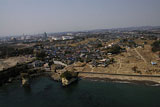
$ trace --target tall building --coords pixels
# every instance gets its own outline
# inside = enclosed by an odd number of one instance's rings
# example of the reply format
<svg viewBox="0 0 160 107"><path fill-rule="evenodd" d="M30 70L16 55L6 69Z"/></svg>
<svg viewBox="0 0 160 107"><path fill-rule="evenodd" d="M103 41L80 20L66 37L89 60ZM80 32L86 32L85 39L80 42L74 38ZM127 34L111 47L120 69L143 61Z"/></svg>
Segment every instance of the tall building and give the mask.
<svg viewBox="0 0 160 107"><path fill-rule="evenodd" d="M47 34L48 33L44 32L44 38L47 38Z"/></svg>

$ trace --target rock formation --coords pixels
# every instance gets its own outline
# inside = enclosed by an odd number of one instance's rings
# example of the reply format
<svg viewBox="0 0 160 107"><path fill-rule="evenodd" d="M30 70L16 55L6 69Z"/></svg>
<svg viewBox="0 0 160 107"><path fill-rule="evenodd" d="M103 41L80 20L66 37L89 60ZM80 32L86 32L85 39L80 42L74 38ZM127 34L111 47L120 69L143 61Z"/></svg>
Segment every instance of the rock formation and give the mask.
<svg viewBox="0 0 160 107"><path fill-rule="evenodd" d="M61 81L63 86L67 86L72 83L78 79L78 73L71 71L67 71L63 73L62 73L60 77L61 77Z"/></svg>
<svg viewBox="0 0 160 107"><path fill-rule="evenodd" d="M29 84L29 77L28 73L21 73L22 82L22 86L28 86Z"/></svg>

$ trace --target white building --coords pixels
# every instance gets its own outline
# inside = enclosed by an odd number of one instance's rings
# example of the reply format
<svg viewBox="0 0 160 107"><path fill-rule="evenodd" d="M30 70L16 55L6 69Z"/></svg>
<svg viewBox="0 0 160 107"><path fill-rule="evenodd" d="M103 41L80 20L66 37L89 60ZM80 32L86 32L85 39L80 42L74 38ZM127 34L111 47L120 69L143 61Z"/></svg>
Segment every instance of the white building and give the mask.
<svg viewBox="0 0 160 107"><path fill-rule="evenodd" d="M55 40L62 40L62 37L53 37L50 39Z"/></svg>
<svg viewBox="0 0 160 107"><path fill-rule="evenodd" d="M72 36L74 34L70 33L67 33L68 36Z"/></svg>
<svg viewBox="0 0 160 107"><path fill-rule="evenodd" d="M62 40L74 39L73 38L72 36L62 36Z"/></svg>

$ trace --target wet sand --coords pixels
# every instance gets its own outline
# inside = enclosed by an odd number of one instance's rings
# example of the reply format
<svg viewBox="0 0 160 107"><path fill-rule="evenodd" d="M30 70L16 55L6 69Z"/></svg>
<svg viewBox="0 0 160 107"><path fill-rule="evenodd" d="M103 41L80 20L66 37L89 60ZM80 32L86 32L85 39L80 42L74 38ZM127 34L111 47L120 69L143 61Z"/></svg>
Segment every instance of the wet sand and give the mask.
<svg viewBox="0 0 160 107"><path fill-rule="evenodd" d="M79 78L84 79L94 80L101 81L117 82L127 83L138 84L150 86L159 86L160 84L160 77L145 77L131 76L115 75L111 75L95 74L83 74L83 73L81 74L80 72L79 77Z"/></svg>

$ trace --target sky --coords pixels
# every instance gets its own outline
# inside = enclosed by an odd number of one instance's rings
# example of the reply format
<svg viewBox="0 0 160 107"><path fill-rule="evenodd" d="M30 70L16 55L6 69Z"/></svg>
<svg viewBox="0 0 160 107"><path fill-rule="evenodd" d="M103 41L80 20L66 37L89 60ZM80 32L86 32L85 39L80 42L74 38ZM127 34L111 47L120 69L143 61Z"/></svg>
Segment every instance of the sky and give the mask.
<svg viewBox="0 0 160 107"><path fill-rule="evenodd" d="M160 26L160 0L0 0L0 36L18 35L27 34L36 34L46 32L53 32L74 31L89 30L98 29L119 28L123 27L144 26Z"/></svg>

